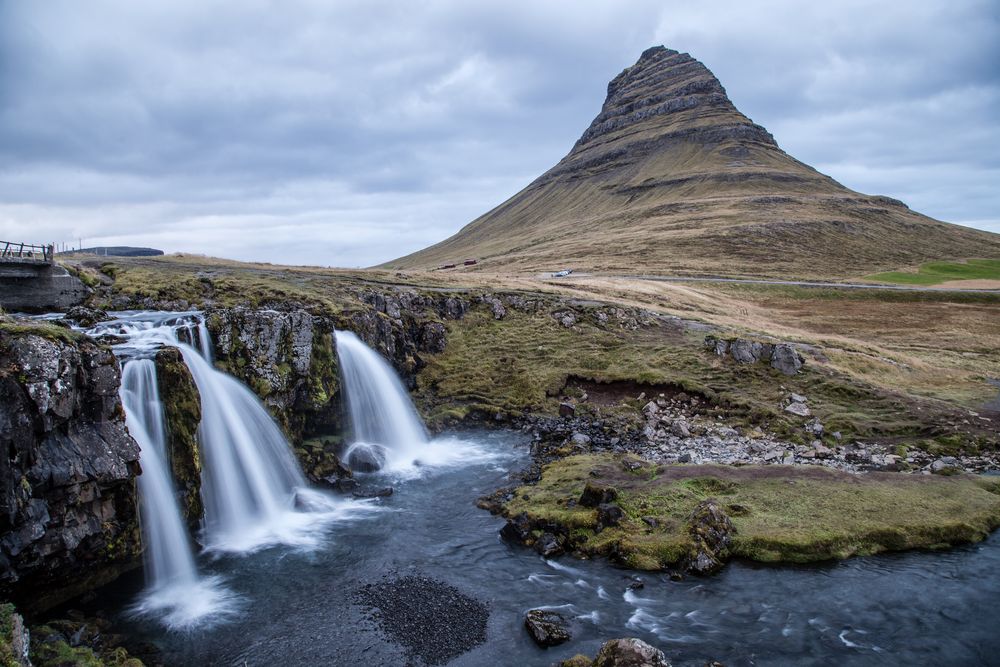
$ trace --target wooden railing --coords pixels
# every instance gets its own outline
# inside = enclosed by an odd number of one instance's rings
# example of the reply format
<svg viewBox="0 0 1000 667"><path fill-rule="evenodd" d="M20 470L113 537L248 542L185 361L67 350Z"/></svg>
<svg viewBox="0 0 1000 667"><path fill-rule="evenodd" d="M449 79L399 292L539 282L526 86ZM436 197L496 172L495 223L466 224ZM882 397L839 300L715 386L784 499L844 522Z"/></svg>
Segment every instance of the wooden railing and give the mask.
<svg viewBox="0 0 1000 667"><path fill-rule="evenodd" d="M9 260L31 262L52 263L54 254L54 245L38 245L14 242L0 241L0 261Z"/></svg>

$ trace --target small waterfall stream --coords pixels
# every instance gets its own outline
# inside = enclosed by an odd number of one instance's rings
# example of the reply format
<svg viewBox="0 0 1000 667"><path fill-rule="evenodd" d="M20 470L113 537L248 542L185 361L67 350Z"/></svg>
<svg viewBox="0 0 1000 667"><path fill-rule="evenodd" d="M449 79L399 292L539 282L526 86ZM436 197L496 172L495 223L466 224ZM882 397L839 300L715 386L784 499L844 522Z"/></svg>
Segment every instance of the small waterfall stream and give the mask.
<svg viewBox="0 0 1000 667"><path fill-rule="evenodd" d="M120 391L129 431L140 447L143 473L137 477L141 500L140 510L144 538L147 592L133 608L136 613L158 615L169 628L189 628L197 625L205 627L208 616L218 621L232 614L239 606L237 599L222 586L219 578L199 576L192 551L175 494L167 461L166 431L157 382L156 366L151 359L133 359L124 364Z"/></svg>
<svg viewBox="0 0 1000 667"><path fill-rule="evenodd" d="M157 383L155 363L148 359L136 359L125 364L122 374L121 395L126 414L127 427L141 448L143 473L138 478L141 497L141 514L145 538L146 575L151 588L160 589L172 584L193 585L197 579L197 571L166 463L166 433Z"/></svg>
<svg viewBox="0 0 1000 667"><path fill-rule="evenodd" d="M424 454L428 443L427 433L405 389L392 367L376 352L365 344L353 332L337 331L334 336L342 374L353 439L344 456L345 460L353 469L366 471L410 465Z"/></svg>
<svg viewBox="0 0 1000 667"><path fill-rule="evenodd" d="M205 535L208 546L225 550L244 550L249 548L247 529L264 523L277 530L289 511L294 510L298 492L306 489L306 481L283 434L257 398L247 387L232 377L216 369L193 347L177 342L201 395L202 417L199 433L204 459L202 478L202 495L206 505Z"/></svg>

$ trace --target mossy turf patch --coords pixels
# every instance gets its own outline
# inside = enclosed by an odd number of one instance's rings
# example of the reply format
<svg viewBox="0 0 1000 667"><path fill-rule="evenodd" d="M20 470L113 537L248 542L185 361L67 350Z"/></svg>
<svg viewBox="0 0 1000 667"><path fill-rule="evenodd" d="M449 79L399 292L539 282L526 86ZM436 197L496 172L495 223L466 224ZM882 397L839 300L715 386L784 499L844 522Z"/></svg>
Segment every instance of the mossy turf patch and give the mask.
<svg viewBox="0 0 1000 667"><path fill-rule="evenodd" d="M1000 479L969 476L948 477L907 475L900 473L849 474L816 466L779 466L655 465L636 458L601 454L570 456L547 465L537 485L520 487L503 509L507 517L525 513L533 524L560 526L577 552L586 555L614 556L630 568L653 570L669 567L681 560L691 547L687 519L698 503L711 497L721 504L735 526L731 555L763 562L809 562L914 548L933 549L982 540L1000 524ZM625 519L620 526L597 531L597 510L576 503L587 483L616 488Z"/></svg>
<svg viewBox="0 0 1000 667"><path fill-rule="evenodd" d="M12 321L0 322L0 333L9 335L13 337L29 335L35 335L51 341L71 344L87 339L85 335L66 327L60 325L38 320L18 320Z"/></svg>
<svg viewBox="0 0 1000 667"><path fill-rule="evenodd" d="M952 281L971 280L1000 280L1000 259L971 259L964 262L930 262L919 266L916 272L907 272L899 271L879 273L867 276L866 279L881 282L910 285L930 286Z"/></svg>

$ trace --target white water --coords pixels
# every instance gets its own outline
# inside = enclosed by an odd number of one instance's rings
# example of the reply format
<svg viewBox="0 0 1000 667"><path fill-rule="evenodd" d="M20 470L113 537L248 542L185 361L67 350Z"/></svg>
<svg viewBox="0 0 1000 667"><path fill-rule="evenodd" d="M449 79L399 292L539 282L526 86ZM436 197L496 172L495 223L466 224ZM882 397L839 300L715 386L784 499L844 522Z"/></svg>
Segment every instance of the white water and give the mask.
<svg viewBox="0 0 1000 667"><path fill-rule="evenodd" d="M337 331L334 336L340 364L353 439L344 456L346 462L356 467L361 455L368 455L377 460L379 468L394 469L410 466L425 452L428 441L427 434L407 393L395 372L383 358L351 332Z"/></svg>
<svg viewBox="0 0 1000 667"><path fill-rule="evenodd" d="M135 608L136 612L160 616L169 627L180 628L192 626L210 615L218 616L233 610L234 598L213 578L199 578L166 463L166 432L158 389L155 364L149 359L136 359L124 364L120 391L129 431L140 447L142 472L138 477L141 500L141 518L144 537L146 572L148 587L144 597Z"/></svg>
<svg viewBox="0 0 1000 667"><path fill-rule="evenodd" d="M168 465L164 421L152 356L164 344L179 348L200 392L203 416L198 436L202 454L202 496L207 510L201 539L207 551L247 553L268 546L281 544L301 548L315 548L323 542L333 522L358 518L378 509L370 501L342 500L308 488L288 443L264 407L243 383L211 367L211 338L199 313L127 313L119 320L100 324L88 333L94 335L113 334L127 339L114 348L125 361L122 394L129 430L140 445L143 474L139 476L149 586L132 611L158 617L170 628L205 627L225 619L241 608L240 600L224 589L218 577L199 577L189 541L174 495ZM179 341L178 333L184 333L199 349Z"/></svg>
<svg viewBox="0 0 1000 667"><path fill-rule="evenodd" d="M395 477L404 479L420 476L428 469L452 467L485 462L497 455L476 443L452 437L429 439L425 428L402 383L389 363L350 331L336 331L335 341L343 382L344 393L353 437L342 459L354 469L359 460L376 460L381 470Z"/></svg>

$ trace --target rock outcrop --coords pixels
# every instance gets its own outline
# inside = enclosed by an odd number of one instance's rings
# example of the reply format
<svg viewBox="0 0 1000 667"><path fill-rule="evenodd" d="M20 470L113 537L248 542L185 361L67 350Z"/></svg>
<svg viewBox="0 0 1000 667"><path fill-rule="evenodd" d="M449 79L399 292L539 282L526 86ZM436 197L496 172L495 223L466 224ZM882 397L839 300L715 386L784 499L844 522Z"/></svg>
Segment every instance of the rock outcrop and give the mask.
<svg viewBox="0 0 1000 667"><path fill-rule="evenodd" d="M559 645L569 640L571 635L567 619L561 614L555 611L540 609L532 609L526 613L524 623L527 630L532 638L539 646L546 647Z"/></svg>
<svg viewBox="0 0 1000 667"><path fill-rule="evenodd" d="M578 655L561 663L559 667L670 667L670 663L662 651L637 638L611 639L604 643L594 660L582 655Z"/></svg>
<svg viewBox="0 0 1000 667"><path fill-rule="evenodd" d="M164 347L157 353L155 360L159 393L163 404L167 441L167 456L181 512L192 535L198 532L204 512L204 506L201 495L201 456L197 433L201 418L201 404L198 389L180 351L174 347Z"/></svg>
<svg viewBox="0 0 1000 667"><path fill-rule="evenodd" d="M284 311L234 308L212 310L206 313L206 324L212 336L217 365L245 382L262 400L292 439L298 441L307 433L340 430L340 405L334 399L340 388L333 337L333 324L328 318L314 315L303 309Z"/></svg>
<svg viewBox="0 0 1000 667"><path fill-rule="evenodd" d="M765 363L782 373L789 376L797 374L803 366L805 360L793 344L785 342L763 342L740 338L724 339L713 334L705 337L704 345L720 357L733 359L737 363L746 364Z"/></svg>
<svg viewBox="0 0 1000 667"><path fill-rule="evenodd" d="M139 448L127 431L119 395L120 367L111 351L61 328L48 325L26 325L15 332L0 332L0 447L5 454L0 459L0 597L13 598L29 610L43 609L109 580L140 563L141 546L134 477L139 473Z"/></svg>

